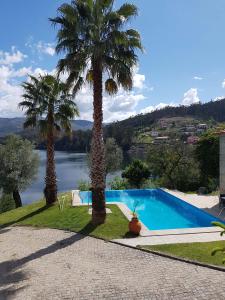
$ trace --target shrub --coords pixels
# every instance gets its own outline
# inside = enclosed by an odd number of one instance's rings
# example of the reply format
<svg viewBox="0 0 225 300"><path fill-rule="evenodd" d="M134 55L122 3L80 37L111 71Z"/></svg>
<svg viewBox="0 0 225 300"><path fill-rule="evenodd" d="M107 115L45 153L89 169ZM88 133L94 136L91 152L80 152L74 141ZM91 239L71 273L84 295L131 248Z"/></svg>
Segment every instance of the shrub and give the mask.
<svg viewBox="0 0 225 300"><path fill-rule="evenodd" d="M134 160L125 170L122 174L122 178L126 178L131 186L133 186L139 189L144 182L146 182L147 179L149 179L150 173L149 169L146 163L145 163L140 160Z"/></svg>
<svg viewBox="0 0 225 300"><path fill-rule="evenodd" d="M91 183L83 180L82 180L78 182L78 189L81 191L89 191L91 188Z"/></svg>
<svg viewBox="0 0 225 300"><path fill-rule="evenodd" d="M110 186L111 190L124 190L128 188L128 184L127 181L117 176L118 177L116 177L110 182Z"/></svg>
<svg viewBox="0 0 225 300"><path fill-rule="evenodd" d="M3 194L1 198L0 199L0 213L1 213L11 210L15 208L15 203L13 198L11 194Z"/></svg>

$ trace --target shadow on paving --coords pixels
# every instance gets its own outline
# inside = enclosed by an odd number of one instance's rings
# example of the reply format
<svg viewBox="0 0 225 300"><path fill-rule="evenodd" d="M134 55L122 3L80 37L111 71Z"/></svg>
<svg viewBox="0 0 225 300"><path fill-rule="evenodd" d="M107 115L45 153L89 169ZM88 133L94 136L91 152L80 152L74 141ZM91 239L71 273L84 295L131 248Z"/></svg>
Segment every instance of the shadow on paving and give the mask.
<svg viewBox="0 0 225 300"><path fill-rule="evenodd" d="M90 221L86 226L77 233L70 237L60 240L45 248L39 250L31 254L20 259L7 261L0 263L0 299L10 299L10 295L15 295L21 288L16 289L15 287L5 287L5 290L3 287L10 284L15 284L27 279L26 278L26 273L20 269L27 263L45 256L56 252L69 246L83 239L94 230L98 226L94 226Z"/></svg>
<svg viewBox="0 0 225 300"><path fill-rule="evenodd" d="M3 234L9 231L11 230L9 229L1 229L1 226L0 228L0 234Z"/></svg>
<svg viewBox="0 0 225 300"><path fill-rule="evenodd" d="M221 216L218 216L221 211L223 207L222 207L218 204L215 205L209 208L208 207L204 208L202 208L204 211L214 216L224 222L225 214L225 207L223 210L221 214L219 215Z"/></svg>
<svg viewBox="0 0 225 300"><path fill-rule="evenodd" d="M0 290L0 300L6 300L15 299L15 295L20 291L25 289L25 287L21 287L19 288L7 288L3 290Z"/></svg>

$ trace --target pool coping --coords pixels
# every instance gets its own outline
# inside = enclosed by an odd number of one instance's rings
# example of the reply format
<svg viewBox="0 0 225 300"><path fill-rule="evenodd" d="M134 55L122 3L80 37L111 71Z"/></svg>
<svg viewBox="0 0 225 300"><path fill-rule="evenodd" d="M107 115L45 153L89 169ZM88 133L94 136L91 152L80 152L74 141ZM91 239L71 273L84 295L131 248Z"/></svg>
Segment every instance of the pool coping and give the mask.
<svg viewBox="0 0 225 300"><path fill-rule="evenodd" d="M142 226L141 232L140 233L140 237L144 237L148 238L153 237L157 237L161 236L163 237L170 236L191 235L196 234L219 233L221 232L221 228L216 226L214 227L204 227L190 228L174 229L152 230L150 230L139 220ZM129 221L131 220L132 216L132 211L128 208L126 204L119 202L110 202L110 205L117 205L122 212ZM72 190L72 206L87 206L90 204L83 203L79 195L80 191L81 190ZM183 200L181 200L187 203L189 203ZM166 193L163 189L162 191ZM196 207L197 208L201 210L200 208ZM137 238L134 239L138 239L138 236ZM123 239L126 240L128 239Z"/></svg>

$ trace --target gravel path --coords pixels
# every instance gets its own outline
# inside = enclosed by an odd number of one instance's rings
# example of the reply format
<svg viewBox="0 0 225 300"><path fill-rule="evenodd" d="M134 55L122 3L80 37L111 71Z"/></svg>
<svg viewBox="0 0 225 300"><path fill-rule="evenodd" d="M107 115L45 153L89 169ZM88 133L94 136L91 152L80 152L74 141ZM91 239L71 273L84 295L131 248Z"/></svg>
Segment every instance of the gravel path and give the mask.
<svg viewBox="0 0 225 300"><path fill-rule="evenodd" d="M174 299L192 299L225 299L225 273L180 262L106 242L96 239L62 231L47 229L36 229L21 227L13 227L0 230L0 299L16 299L20 300L33 299L49 300L54 299L148 299Z"/></svg>

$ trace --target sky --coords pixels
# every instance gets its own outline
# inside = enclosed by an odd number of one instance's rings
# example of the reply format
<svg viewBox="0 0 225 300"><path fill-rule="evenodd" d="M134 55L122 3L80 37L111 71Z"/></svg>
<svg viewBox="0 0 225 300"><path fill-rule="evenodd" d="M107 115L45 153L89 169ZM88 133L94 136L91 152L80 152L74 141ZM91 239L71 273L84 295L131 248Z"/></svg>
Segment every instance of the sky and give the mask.
<svg viewBox="0 0 225 300"><path fill-rule="evenodd" d="M111 97L104 94L104 121L109 122L124 119L139 113L145 113L166 106L188 105L200 102L215 101L225 96L225 0L129 0L139 8L139 15L127 26L136 29L140 32L145 50L143 54L138 52L139 62L134 71L134 86L132 91L128 93L120 90L118 95ZM18 108L18 104L22 99L22 93L21 82L27 80L27 74L35 75L49 73L53 74L59 57L55 53L54 48L56 40L56 30L51 25L47 18L56 16L58 7L65 2L71 2L64 0L1 0L0 19L0 117L21 117L24 113ZM92 92L89 87L84 87L75 100L80 110L80 119L92 120ZM115 8L126 2L123 0L115 0Z"/></svg>

